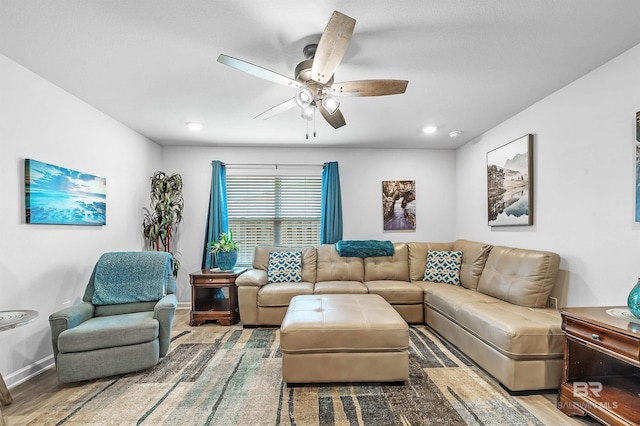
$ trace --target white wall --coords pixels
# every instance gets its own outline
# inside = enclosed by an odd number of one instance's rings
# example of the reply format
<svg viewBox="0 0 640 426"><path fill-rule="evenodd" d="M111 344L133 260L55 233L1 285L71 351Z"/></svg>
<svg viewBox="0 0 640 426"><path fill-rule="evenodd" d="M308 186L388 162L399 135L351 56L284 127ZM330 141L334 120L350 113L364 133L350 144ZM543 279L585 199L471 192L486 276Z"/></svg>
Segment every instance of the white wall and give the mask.
<svg viewBox="0 0 640 426"><path fill-rule="evenodd" d="M164 147L162 155L162 170L168 173L181 173L184 181L183 194L185 202L184 221L180 226L174 247L181 262L181 270L178 281L178 297L181 302L190 301L188 273L200 269L211 178L211 160L219 160L229 164L247 163L320 164L330 161L339 161L345 239L386 239L394 241L452 241L454 236L454 203L455 151L448 150L365 149L274 148ZM383 180L416 180L416 200L417 228L415 232L382 232L381 184Z"/></svg>
<svg viewBox="0 0 640 426"><path fill-rule="evenodd" d="M456 236L502 245L550 250L560 253L562 274L556 294L564 298L564 306L605 305L625 305L628 293L640 274L640 224L634 222L635 190L635 113L640 110L640 44L620 56L525 110L457 150L456 161ZM487 227L486 177L486 152L528 133L534 133L534 227Z"/></svg>
<svg viewBox="0 0 640 426"><path fill-rule="evenodd" d="M0 333L0 369L8 386L21 381L53 362L48 319L49 314L80 300L94 264L102 252L116 250L141 250L144 244L141 234L142 207L148 205L149 179L161 160L161 151L159 146L27 70L4 56L0 55L0 182L1 205L0 212L1 236L0 255L0 310L33 309L41 314L34 323ZM26 157L103 177L107 179L107 225L102 227L57 225L34 225L24 223L24 161Z"/></svg>

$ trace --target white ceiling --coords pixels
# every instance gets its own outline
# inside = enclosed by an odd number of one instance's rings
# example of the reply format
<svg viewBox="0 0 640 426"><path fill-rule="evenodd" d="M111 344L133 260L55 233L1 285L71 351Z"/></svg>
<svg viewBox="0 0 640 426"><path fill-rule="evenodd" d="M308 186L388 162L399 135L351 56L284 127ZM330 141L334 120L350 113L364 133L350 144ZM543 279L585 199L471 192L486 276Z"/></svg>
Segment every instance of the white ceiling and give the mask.
<svg viewBox="0 0 640 426"><path fill-rule="evenodd" d="M354 0L348 1L252 0L0 0L0 52L131 128L162 145L307 146L359 147L452 148L463 144L640 42L640 0ZM357 20L349 48L335 75L336 81L385 78L409 80L405 95L340 99L347 126L334 130L318 114L316 138L305 139L306 123L294 109L267 120L253 120L256 115L293 96L293 89L265 81L216 62L220 52L294 78L294 66L303 59L303 46L318 39L334 9ZM200 121L205 127L199 134L188 131L186 121ZM429 137L420 132L425 125L438 125L438 131ZM447 134L456 129L463 133L453 140Z"/></svg>

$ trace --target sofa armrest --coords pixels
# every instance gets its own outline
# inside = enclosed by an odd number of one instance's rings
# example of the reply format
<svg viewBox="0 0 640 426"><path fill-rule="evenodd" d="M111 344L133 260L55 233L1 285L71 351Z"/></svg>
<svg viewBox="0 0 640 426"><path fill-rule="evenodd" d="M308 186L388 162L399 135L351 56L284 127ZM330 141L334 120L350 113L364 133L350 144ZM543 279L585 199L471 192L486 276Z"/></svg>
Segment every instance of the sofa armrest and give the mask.
<svg viewBox="0 0 640 426"><path fill-rule="evenodd" d="M175 294L168 294L157 302L154 308L154 317L159 321L159 346L160 350L159 353L161 357L165 356L168 352L171 340L171 333L173 321L178 302Z"/></svg>
<svg viewBox="0 0 640 426"><path fill-rule="evenodd" d="M238 287L245 286L253 286L260 287L267 284L267 271L259 269L250 269L239 276L236 280L236 284Z"/></svg>
<svg viewBox="0 0 640 426"><path fill-rule="evenodd" d="M49 316L49 320L54 357L57 357L58 351L57 343L59 334L68 329L76 327L94 316L95 306L87 302L83 302L78 304L61 310L54 313Z"/></svg>

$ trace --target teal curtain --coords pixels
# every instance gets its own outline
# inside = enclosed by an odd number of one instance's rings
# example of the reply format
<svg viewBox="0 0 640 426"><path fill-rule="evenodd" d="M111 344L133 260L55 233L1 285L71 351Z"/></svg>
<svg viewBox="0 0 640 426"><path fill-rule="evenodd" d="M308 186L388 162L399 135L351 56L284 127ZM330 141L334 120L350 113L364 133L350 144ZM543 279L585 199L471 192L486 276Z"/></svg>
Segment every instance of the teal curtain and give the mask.
<svg viewBox="0 0 640 426"><path fill-rule="evenodd" d="M202 261L202 269L208 269L216 267L215 262L215 256L209 250L208 243L212 241L218 241L221 233L228 233L228 227L227 197L226 192L226 168L225 164L215 159L212 163L211 189L207 219L205 231Z"/></svg>
<svg viewBox="0 0 640 426"><path fill-rule="evenodd" d="M324 166L322 174L321 218L320 231L320 239L321 244L332 244L342 239L343 233L342 210L340 183L338 164L337 162L327 162Z"/></svg>

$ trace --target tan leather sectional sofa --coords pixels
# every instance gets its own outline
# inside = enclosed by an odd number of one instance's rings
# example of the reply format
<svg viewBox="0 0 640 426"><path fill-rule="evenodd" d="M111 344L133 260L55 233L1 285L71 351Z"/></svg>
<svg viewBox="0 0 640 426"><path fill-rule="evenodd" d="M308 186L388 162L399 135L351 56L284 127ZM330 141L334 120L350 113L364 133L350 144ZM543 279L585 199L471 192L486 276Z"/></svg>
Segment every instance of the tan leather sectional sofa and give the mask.
<svg viewBox="0 0 640 426"><path fill-rule="evenodd" d="M430 243L426 242L394 243L394 256L360 258L340 256L332 244L302 248L302 282L267 284L268 252L292 250L290 248L261 246L256 248L252 268L237 278L240 315L244 326L280 326L292 297L304 294L336 294L371 293L381 295L409 324L425 323L493 376L510 391L525 391L558 388L561 377L564 337L561 327L561 316L557 310L546 307L549 294L556 280L560 259L555 253L490 245L466 240L457 240L451 243ZM460 274L460 286L423 281L428 250L463 252Z"/></svg>

